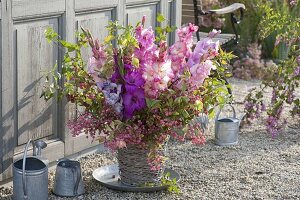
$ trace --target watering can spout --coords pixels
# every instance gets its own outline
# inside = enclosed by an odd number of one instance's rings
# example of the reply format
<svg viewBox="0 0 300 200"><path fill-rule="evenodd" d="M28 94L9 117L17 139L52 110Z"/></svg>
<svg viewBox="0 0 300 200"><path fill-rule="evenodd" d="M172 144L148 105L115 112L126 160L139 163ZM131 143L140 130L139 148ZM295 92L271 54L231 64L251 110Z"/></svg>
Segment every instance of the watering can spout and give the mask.
<svg viewBox="0 0 300 200"><path fill-rule="evenodd" d="M43 140L36 140L38 141L34 141L33 144L33 156L41 156L41 150L47 147L46 141L45 143Z"/></svg>

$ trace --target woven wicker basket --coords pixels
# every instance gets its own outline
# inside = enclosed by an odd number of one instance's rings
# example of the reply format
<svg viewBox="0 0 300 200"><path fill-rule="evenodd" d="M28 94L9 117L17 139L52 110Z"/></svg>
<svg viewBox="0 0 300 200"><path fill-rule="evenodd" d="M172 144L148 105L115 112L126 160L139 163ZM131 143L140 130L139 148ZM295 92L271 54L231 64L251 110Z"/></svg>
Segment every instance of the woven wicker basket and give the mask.
<svg viewBox="0 0 300 200"><path fill-rule="evenodd" d="M164 170L164 167L160 170L157 171L151 170L149 164L147 163L148 153L149 155L149 150L141 149L134 145L130 145L126 147L128 148L123 148L118 150L117 158L118 160L119 166L119 170L121 181L124 184L134 186L140 186L149 183L159 184ZM161 150L160 149L160 154L165 153L165 149Z"/></svg>

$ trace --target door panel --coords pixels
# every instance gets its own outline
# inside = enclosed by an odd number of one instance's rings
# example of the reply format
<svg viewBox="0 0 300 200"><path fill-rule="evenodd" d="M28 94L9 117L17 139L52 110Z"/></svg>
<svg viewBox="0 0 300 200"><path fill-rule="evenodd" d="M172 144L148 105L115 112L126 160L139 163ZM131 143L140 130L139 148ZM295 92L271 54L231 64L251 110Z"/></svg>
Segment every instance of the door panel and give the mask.
<svg viewBox="0 0 300 200"><path fill-rule="evenodd" d="M47 16L55 14L62 13L65 11L65 0L50 0L52 1L46 0L12 0L12 16L14 19L17 18L23 18L21 19L28 18L32 18L36 17Z"/></svg>
<svg viewBox="0 0 300 200"><path fill-rule="evenodd" d="M57 107L56 102L51 100L47 102L40 97L43 87L43 81L42 76L48 71L52 69L58 59L58 47L47 42L44 35L44 32L47 27L51 27L56 31L58 31L58 18L49 19L24 23L15 25L16 33L15 41L16 61L16 73L17 95L17 116L18 114L17 123L18 145L21 145L25 143L30 139L34 139L43 138L49 136L53 136L57 135L56 130L57 132L56 121L57 117L56 112Z"/></svg>
<svg viewBox="0 0 300 200"><path fill-rule="evenodd" d="M103 0L104 1L94 0L76 0L75 3L75 8L76 12L84 10L88 10L90 11L99 9L108 8L117 7L117 5L121 2L119 2L120 0L111 0L107 1ZM124 0L121 0L122 1Z"/></svg>
<svg viewBox="0 0 300 200"><path fill-rule="evenodd" d="M138 22L140 22L142 18L145 14L146 17L145 27L146 25L146 27L151 26L152 26L152 28L156 27L157 23L156 22L156 18L158 11L158 5L160 4L155 3L153 4L142 4L131 6L127 6L126 13L126 25L130 24L131 25L135 26Z"/></svg>
<svg viewBox="0 0 300 200"><path fill-rule="evenodd" d="M90 30L93 35L94 39L98 39L101 43L108 34L108 32L105 28L105 26L107 26L109 21L111 21L115 20L114 17L114 11L113 9L111 10L107 10L101 11L101 10L96 13L88 14L82 14L77 16L76 18L76 22L77 26L76 25L77 30L80 30L80 27ZM86 48L82 49L82 56L86 62L88 59L91 55L91 50L89 46L88 48Z"/></svg>

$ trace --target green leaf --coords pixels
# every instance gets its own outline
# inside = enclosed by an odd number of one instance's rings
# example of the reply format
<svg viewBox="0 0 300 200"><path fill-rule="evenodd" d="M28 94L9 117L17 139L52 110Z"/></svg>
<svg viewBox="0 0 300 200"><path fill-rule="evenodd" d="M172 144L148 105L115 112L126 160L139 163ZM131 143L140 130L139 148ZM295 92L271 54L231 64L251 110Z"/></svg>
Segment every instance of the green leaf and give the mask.
<svg viewBox="0 0 300 200"><path fill-rule="evenodd" d="M139 59L135 57L134 58L133 56L132 61L133 66L138 67L139 65Z"/></svg>
<svg viewBox="0 0 300 200"><path fill-rule="evenodd" d="M217 100L219 104L224 104L225 102L225 98L222 96L217 96Z"/></svg>
<svg viewBox="0 0 300 200"><path fill-rule="evenodd" d="M156 27L156 30L158 34L163 34L164 31L163 28L159 27Z"/></svg>
<svg viewBox="0 0 300 200"><path fill-rule="evenodd" d="M227 88L221 87L219 87L215 89L215 92L218 93L222 93L227 94L228 92Z"/></svg>
<svg viewBox="0 0 300 200"><path fill-rule="evenodd" d="M187 85L184 83L183 82L181 89L183 92L187 90Z"/></svg>
<svg viewBox="0 0 300 200"><path fill-rule="evenodd" d="M161 23L166 20L164 16L160 13L158 13L157 16L157 20L160 24Z"/></svg>
<svg viewBox="0 0 300 200"><path fill-rule="evenodd" d="M196 100L195 104L196 102L195 106L196 104L196 108L199 112L200 111L203 109L203 102L199 100Z"/></svg>
<svg viewBox="0 0 300 200"><path fill-rule="evenodd" d="M169 26L166 27L166 32L169 33L173 31L173 29Z"/></svg>
<svg viewBox="0 0 300 200"><path fill-rule="evenodd" d="M213 108L208 111L209 117L211 119L215 117L215 110Z"/></svg>
<svg viewBox="0 0 300 200"><path fill-rule="evenodd" d="M189 118L190 116L190 115L185 109L184 111L183 109L182 114L184 118Z"/></svg>
<svg viewBox="0 0 300 200"><path fill-rule="evenodd" d="M108 44L109 43L114 39L115 39L115 36L111 35L109 35L105 37L104 42Z"/></svg>
<svg viewBox="0 0 300 200"><path fill-rule="evenodd" d="M50 27L48 27L45 31L44 33L46 38L49 43L58 37L58 34Z"/></svg>
<svg viewBox="0 0 300 200"><path fill-rule="evenodd" d="M147 107L151 109L160 108L161 104L160 106L160 100L158 100L146 98L146 101Z"/></svg>

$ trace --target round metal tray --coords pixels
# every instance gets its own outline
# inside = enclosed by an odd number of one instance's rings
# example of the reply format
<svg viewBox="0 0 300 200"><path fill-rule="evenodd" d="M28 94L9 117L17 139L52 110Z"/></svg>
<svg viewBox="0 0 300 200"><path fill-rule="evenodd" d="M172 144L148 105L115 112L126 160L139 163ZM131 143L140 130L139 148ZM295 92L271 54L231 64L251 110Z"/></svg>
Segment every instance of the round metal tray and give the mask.
<svg viewBox="0 0 300 200"><path fill-rule="evenodd" d="M134 192L152 192L167 189L167 186L143 186L139 187L126 185L121 183L119 174L119 169L118 165L114 164L116 165L109 165L95 169L93 172L93 177L98 181L104 186L108 188L121 191ZM166 168L163 174L170 173L170 178L172 181L175 177L177 181L177 183L180 179L180 175L175 171L171 169L167 168Z"/></svg>

